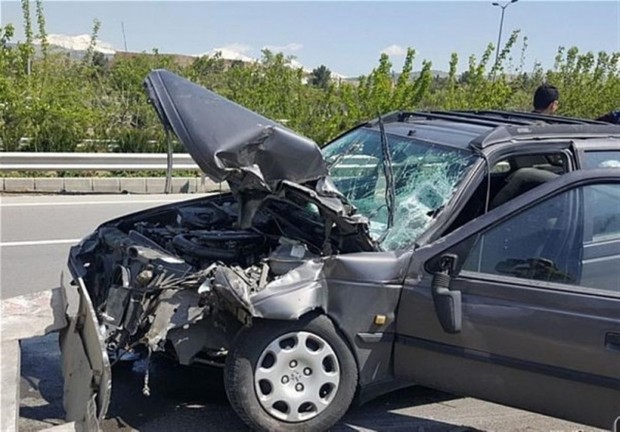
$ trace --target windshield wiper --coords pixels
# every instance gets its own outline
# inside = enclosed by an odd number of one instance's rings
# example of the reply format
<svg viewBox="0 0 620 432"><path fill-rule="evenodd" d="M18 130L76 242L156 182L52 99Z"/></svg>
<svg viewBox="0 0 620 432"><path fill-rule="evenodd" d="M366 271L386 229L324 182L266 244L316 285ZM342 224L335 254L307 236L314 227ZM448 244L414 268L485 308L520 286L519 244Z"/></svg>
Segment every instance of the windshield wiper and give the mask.
<svg viewBox="0 0 620 432"><path fill-rule="evenodd" d="M390 149L386 132L385 131L383 120L380 114L378 117L378 122L381 138L381 144L383 156L383 162L382 160L384 174L386 182L385 200L388 213L387 227L386 234L394 223L395 184L394 186L393 168Z"/></svg>

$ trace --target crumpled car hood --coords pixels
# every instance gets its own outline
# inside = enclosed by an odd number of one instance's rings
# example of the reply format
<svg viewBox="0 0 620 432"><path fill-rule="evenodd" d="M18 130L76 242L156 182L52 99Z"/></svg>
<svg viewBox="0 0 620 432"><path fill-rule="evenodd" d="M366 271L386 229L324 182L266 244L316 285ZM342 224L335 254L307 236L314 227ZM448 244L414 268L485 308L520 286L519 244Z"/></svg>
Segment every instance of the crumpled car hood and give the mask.
<svg viewBox="0 0 620 432"><path fill-rule="evenodd" d="M153 70L145 80L145 87L152 103L165 127L173 130L204 173L216 182L228 181L237 185L243 184L245 189L270 189L275 182L287 180L300 184L326 177L328 170L319 148L312 140L301 136L273 121L249 110L209 90L166 70Z"/></svg>

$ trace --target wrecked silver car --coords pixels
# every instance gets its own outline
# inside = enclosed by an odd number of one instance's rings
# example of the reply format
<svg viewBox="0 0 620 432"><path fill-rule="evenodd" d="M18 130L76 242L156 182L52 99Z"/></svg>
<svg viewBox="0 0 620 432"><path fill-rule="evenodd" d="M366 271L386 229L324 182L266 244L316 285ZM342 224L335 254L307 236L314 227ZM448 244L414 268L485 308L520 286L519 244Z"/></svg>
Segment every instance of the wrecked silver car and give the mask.
<svg viewBox="0 0 620 432"><path fill-rule="evenodd" d="M107 222L71 249L69 261L72 283L81 296L81 313L63 337L81 330L92 368L87 398L66 394L87 404L74 418L97 427L109 401L109 364L129 352L167 353L185 365L195 363L223 367L227 394L238 415L254 430L321 431L336 423L351 405L413 382L607 428L620 413L620 214L608 206L620 208L620 171L611 169L577 169L607 151L606 160L618 157L619 128L576 119L501 112L396 113L359 125L323 148L276 123L169 72L158 69L145 80L146 91L165 128L178 136L207 177L230 186L230 192L154 208ZM146 375L144 393L157 390L149 388Z"/></svg>

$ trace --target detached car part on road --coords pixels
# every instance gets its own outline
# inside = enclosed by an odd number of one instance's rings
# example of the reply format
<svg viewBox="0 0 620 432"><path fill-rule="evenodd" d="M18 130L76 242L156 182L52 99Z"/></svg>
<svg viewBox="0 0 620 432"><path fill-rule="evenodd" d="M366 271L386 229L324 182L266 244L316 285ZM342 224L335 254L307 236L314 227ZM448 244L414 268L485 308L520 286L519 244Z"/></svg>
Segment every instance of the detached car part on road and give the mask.
<svg viewBox="0 0 620 432"><path fill-rule="evenodd" d="M81 336L93 370L85 377L66 365L75 356L65 349L68 399L87 401L72 416L97 428L109 401L109 362L142 346L148 353L167 352L183 364L199 363L224 367L227 394L236 412L253 430L318 431L329 429L343 415L357 395L359 402L412 382L609 429L620 412L620 169L620 128L586 120L496 111L464 112L395 112L364 124L341 135L321 151L316 144L275 123L165 70L156 70L145 81L147 93L165 128L175 133L210 179L227 182L232 192L154 208L107 222L71 249L69 263L73 288L80 292L81 310L63 337L66 342ZM76 396L78 379L90 381L88 397Z"/></svg>

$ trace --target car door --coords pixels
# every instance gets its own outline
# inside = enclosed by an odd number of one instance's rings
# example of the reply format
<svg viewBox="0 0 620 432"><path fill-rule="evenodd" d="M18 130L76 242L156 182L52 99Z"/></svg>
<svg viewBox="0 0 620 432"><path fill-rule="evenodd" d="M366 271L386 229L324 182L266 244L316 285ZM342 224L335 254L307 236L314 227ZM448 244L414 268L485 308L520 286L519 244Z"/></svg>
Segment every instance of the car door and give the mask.
<svg viewBox="0 0 620 432"><path fill-rule="evenodd" d="M397 332L394 355L394 368L396 377L457 394L466 395L609 429L620 414L620 230L620 170L578 170L549 182L501 206L434 243L415 251L397 311Z"/></svg>

